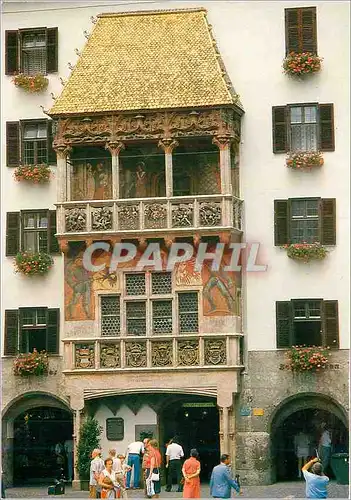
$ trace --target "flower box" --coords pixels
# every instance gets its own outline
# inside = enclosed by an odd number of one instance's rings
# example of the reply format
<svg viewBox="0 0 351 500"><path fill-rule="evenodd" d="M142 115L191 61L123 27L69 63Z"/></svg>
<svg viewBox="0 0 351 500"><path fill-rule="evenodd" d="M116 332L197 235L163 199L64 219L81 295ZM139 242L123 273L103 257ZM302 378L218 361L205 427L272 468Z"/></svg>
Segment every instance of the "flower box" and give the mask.
<svg viewBox="0 0 351 500"><path fill-rule="evenodd" d="M28 165L18 166L15 170L14 174L14 178L18 181L28 181L37 184L41 183L45 183L49 181L51 176L51 171L48 165L44 164L38 165Z"/></svg>
<svg viewBox="0 0 351 500"><path fill-rule="evenodd" d="M22 74L18 74L13 78L13 82L16 87L20 87L26 91L32 93L44 91L48 86L49 81L44 75L40 74L33 76L26 75Z"/></svg>
<svg viewBox="0 0 351 500"><path fill-rule="evenodd" d="M19 354L14 361L14 374L18 376L22 376L24 377L32 375L40 376L48 373L48 365L49 367L48 357L45 351L39 352L34 349L32 353L24 354Z"/></svg>
<svg viewBox="0 0 351 500"><path fill-rule="evenodd" d="M50 270L53 265L53 261L52 257L48 254L43 252L29 253L31 252L19 252L15 258L15 264L16 272L20 272L27 276L40 275L44 275Z"/></svg>
<svg viewBox="0 0 351 500"><path fill-rule="evenodd" d="M299 53L291 52L284 60L283 65L284 73L295 76L301 76L305 74L314 73L320 71L322 58L321 58L314 54L307 52Z"/></svg>
<svg viewBox="0 0 351 500"><path fill-rule="evenodd" d="M319 167L324 164L324 160L321 152L317 151L308 151L306 152L288 152L286 160L286 166L292 169L297 170L310 170L315 167Z"/></svg>
<svg viewBox="0 0 351 500"><path fill-rule="evenodd" d="M309 243L303 242L304 243L287 244L282 247L287 250L288 257L293 259L302 261L306 263L312 260L321 260L325 258L328 252L324 246L317 242L313 243Z"/></svg>
<svg viewBox="0 0 351 500"><path fill-rule="evenodd" d="M328 361L328 356L330 356L329 347L315 346L311 347L307 347L304 345L300 346L292 346L287 353L288 361L286 365L286 368L294 372L312 371L317 372L324 370L326 368Z"/></svg>

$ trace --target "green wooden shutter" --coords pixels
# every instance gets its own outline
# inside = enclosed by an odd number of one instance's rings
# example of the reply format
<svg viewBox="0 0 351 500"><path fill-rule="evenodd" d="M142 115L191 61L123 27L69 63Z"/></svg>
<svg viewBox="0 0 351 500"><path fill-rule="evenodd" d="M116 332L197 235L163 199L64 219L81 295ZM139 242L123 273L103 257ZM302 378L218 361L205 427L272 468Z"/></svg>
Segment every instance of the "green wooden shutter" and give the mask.
<svg viewBox="0 0 351 500"><path fill-rule="evenodd" d="M292 346L293 342L293 335L292 312L292 307L290 301L276 301L276 336L277 348L288 348Z"/></svg>
<svg viewBox="0 0 351 500"><path fill-rule="evenodd" d="M6 122L6 163L8 167L17 167L20 163L20 125L18 121L16 122Z"/></svg>
<svg viewBox="0 0 351 500"><path fill-rule="evenodd" d="M7 220L6 229L6 256L15 256L19 252L20 248L20 212L8 212L6 215Z"/></svg>
<svg viewBox="0 0 351 500"><path fill-rule="evenodd" d="M272 124L273 146L273 153L283 153L287 151L287 106L273 106L272 109Z"/></svg>
<svg viewBox="0 0 351 500"><path fill-rule="evenodd" d="M49 225L48 230L49 232L48 237L48 241L49 253L60 253L59 243L55 235L56 233L56 210L50 210L49 213Z"/></svg>
<svg viewBox="0 0 351 500"><path fill-rule="evenodd" d="M302 46L301 47L301 52L310 52L317 55L317 40L316 17L316 10L315 6L310 8L303 8L299 9L301 21L300 25L301 33L300 37Z"/></svg>
<svg viewBox="0 0 351 500"><path fill-rule="evenodd" d="M5 310L5 324L4 347L4 356L15 356L18 351L18 327L19 315L18 310Z"/></svg>
<svg viewBox="0 0 351 500"><path fill-rule="evenodd" d="M321 236L321 244L326 245L336 245L336 199L321 199L320 204L320 214Z"/></svg>
<svg viewBox="0 0 351 500"><path fill-rule="evenodd" d="M57 158L55 150L53 148L53 142L54 138L53 131L53 122L52 120L48 120L47 125L47 150L48 164L51 165L56 165L57 163Z"/></svg>
<svg viewBox="0 0 351 500"><path fill-rule="evenodd" d="M18 31L9 30L5 32L5 75L11 75L15 74L18 70Z"/></svg>
<svg viewBox="0 0 351 500"><path fill-rule="evenodd" d="M27 334L23 332L23 317L26 311L30 310L32 311L36 308L19 308L19 348L21 353L27 353L28 351L27 338Z"/></svg>
<svg viewBox="0 0 351 500"><path fill-rule="evenodd" d="M60 321L60 309L48 309L47 336L47 352L50 354L59 354L59 335L60 327L59 329Z"/></svg>
<svg viewBox="0 0 351 500"><path fill-rule="evenodd" d="M299 52L299 31L301 31L299 25L299 17L298 13L299 9L295 8L290 9L285 9L285 33L286 55L287 55L291 52Z"/></svg>
<svg viewBox="0 0 351 500"><path fill-rule="evenodd" d="M324 300L323 303L323 344L330 347L339 348L339 334L338 311L338 300Z"/></svg>
<svg viewBox="0 0 351 500"><path fill-rule="evenodd" d="M280 246L289 243L289 200L274 200L274 242L275 246Z"/></svg>
<svg viewBox="0 0 351 500"><path fill-rule="evenodd" d="M334 119L334 108L333 104L319 104L319 133L320 151L334 151L335 149Z"/></svg>
<svg viewBox="0 0 351 500"><path fill-rule="evenodd" d="M58 27L55 28L48 28L47 31L47 73L54 72L58 72Z"/></svg>

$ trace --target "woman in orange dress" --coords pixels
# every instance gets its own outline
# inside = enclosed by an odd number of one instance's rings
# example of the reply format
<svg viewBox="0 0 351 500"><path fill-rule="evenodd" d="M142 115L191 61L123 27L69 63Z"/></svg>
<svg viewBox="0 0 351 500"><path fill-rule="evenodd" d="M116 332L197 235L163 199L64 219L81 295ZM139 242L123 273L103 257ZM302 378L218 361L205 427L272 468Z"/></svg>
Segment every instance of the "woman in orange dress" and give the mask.
<svg viewBox="0 0 351 500"><path fill-rule="evenodd" d="M200 498L200 476L201 467L200 463L198 459L199 455L197 449L192 449L190 452L190 458L185 461L183 465L182 472L185 480L184 485L183 494L183 498Z"/></svg>

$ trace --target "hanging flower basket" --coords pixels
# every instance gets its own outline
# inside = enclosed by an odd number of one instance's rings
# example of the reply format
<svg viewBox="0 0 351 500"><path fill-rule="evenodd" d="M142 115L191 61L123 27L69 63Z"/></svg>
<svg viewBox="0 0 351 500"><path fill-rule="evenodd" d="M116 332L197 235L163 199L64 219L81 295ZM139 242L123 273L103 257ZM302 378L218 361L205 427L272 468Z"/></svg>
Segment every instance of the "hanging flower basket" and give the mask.
<svg viewBox="0 0 351 500"><path fill-rule="evenodd" d="M313 243L297 243L288 245L284 245L283 248L287 250L288 257L293 259L302 261L306 263L312 260L321 260L325 258L328 252L324 246L317 242Z"/></svg>
<svg viewBox="0 0 351 500"><path fill-rule="evenodd" d="M19 354L14 361L14 375L26 377L32 375L40 376L48 373L48 366L49 364L48 357L45 351L38 352L35 348L32 353L24 354Z"/></svg>
<svg viewBox="0 0 351 500"><path fill-rule="evenodd" d="M27 276L40 275L46 275L53 265L53 259L49 254L42 252L31 253L27 252L19 252L15 258L15 264L16 272L19 272Z"/></svg>
<svg viewBox="0 0 351 500"><path fill-rule="evenodd" d="M319 346L307 347L304 345L300 346L292 346L287 353L288 363L286 364L286 368L294 372L312 371L317 372L323 370L326 366L328 362L328 356L330 356L329 347L323 347Z"/></svg>
<svg viewBox="0 0 351 500"><path fill-rule="evenodd" d="M290 75L297 76L301 76L305 74L314 73L320 71L322 58L321 58L316 55L309 52L298 53L290 52L283 62L283 68L285 73Z"/></svg>
<svg viewBox="0 0 351 500"><path fill-rule="evenodd" d="M27 165L19 166L15 169L14 174L14 178L18 181L29 181L36 184L41 184L49 182L51 175L51 171L47 164L41 164L39 165Z"/></svg>
<svg viewBox="0 0 351 500"><path fill-rule="evenodd" d="M13 78L13 82L16 87L20 87L26 91L32 93L44 91L48 86L49 81L44 75L40 74L33 76L26 75L22 74L18 74Z"/></svg>
<svg viewBox="0 0 351 500"><path fill-rule="evenodd" d="M292 169L297 170L310 170L315 167L319 167L323 165L324 161L322 153L318 151L308 151L306 152L288 152L286 160L286 166Z"/></svg>

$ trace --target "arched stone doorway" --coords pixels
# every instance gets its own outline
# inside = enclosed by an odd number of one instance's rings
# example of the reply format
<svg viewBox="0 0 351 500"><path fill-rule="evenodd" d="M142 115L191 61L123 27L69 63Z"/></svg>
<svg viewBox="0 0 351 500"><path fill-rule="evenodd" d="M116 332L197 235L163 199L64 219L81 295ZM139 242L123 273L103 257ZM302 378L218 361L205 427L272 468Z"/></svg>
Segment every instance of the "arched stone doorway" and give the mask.
<svg viewBox="0 0 351 500"><path fill-rule="evenodd" d="M183 394L167 398L159 415L159 423L160 437L162 444L166 444L173 436L178 436L180 443L184 449L185 457L188 458L191 449L196 448L200 454L201 468L201 481L208 481L213 467L219 463L220 453L220 418L215 398L196 396L195 395L189 396Z"/></svg>
<svg viewBox="0 0 351 500"><path fill-rule="evenodd" d="M66 454L62 453L63 458L58 458L56 444L73 439L73 423L72 414L67 402L51 394L36 392L23 395L12 401L10 405L4 410L2 430L3 454L3 466L5 485L37 483L41 481L50 482L60 473L62 467L66 476L68 471L68 466Z"/></svg>
<svg viewBox="0 0 351 500"><path fill-rule="evenodd" d="M270 426L271 443L272 475L273 481L281 481L298 480L298 462L295 451L294 440L295 435L301 431L309 437L309 456L316 456L316 451L321 433L321 425L324 421L331 431L332 437L333 452L347 451L348 447L347 416L341 405L331 398L322 394L310 393L303 393L284 400L276 409L271 419ZM326 472L333 479L333 473L329 466Z"/></svg>

